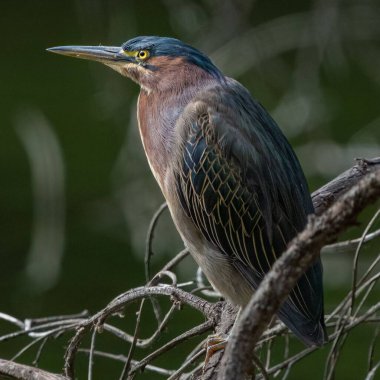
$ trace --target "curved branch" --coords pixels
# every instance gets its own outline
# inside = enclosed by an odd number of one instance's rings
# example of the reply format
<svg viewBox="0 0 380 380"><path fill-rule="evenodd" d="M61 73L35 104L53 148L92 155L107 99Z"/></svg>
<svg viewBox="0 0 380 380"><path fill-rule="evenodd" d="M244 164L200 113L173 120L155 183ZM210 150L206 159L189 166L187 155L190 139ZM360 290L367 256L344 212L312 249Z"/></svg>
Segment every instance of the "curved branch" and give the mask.
<svg viewBox="0 0 380 380"><path fill-rule="evenodd" d="M208 320L207 321L195 327L176 337L155 351L151 353L135 365L133 367L129 374L130 375L143 368L152 360L166 352L175 347L180 343L195 336L201 335L201 334L212 329L213 325L212 321Z"/></svg>
<svg viewBox="0 0 380 380"><path fill-rule="evenodd" d="M82 339L86 331L91 327L100 328L108 317L120 311L128 304L135 300L144 298L155 295L160 295L169 296L175 301L184 303L199 311L209 319L213 321L219 318L219 304L213 304L201 298L177 288L173 286L166 285L164 286L141 287L130 290L117 297L113 300L102 310L82 323L79 327L76 334L71 340L66 352L65 357L64 374L70 379L75 378L75 357Z"/></svg>
<svg viewBox="0 0 380 380"><path fill-rule="evenodd" d="M150 271L150 260L154 253L152 248L155 228L162 213L167 209L167 205L165 201L157 210L153 216L150 223L147 234L146 243L144 262L145 266L145 271L146 281L149 282L151 276Z"/></svg>

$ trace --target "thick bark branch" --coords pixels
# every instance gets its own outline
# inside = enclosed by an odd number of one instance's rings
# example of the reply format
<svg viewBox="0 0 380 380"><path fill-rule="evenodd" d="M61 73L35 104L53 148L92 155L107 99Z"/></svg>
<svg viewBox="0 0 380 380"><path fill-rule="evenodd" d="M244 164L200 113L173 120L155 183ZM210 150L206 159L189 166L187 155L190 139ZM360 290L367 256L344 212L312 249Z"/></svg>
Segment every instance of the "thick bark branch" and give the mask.
<svg viewBox="0 0 380 380"><path fill-rule="evenodd" d="M60 375L53 374L42 370L41 369L20 364L10 361L0 359L0 380L14 380L18 379L25 380L68 380L67 378Z"/></svg>
<svg viewBox="0 0 380 380"><path fill-rule="evenodd" d="M333 241L348 225L352 224L359 212L380 197L380 169L376 169L376 171L365 177L341 197L322 215L310 217L306 229L294 239L285 253L281 256L267 275L241 315L239 322L233 331L223 359L218 379L225 380L234 378L243 379L254 371L254 366L252 360L252 355L256 344L268 324L300 277L310 266L319 254L322 246Z"/></svg>
<svg viewBox="0 0 380 380"><path fill-rule="evenodd" d="M320 215L338 199L339 197L350 189L366 175L375 171L380 167L380 157L370 159L358 159L357 164L344 172L311 194L312 199L316 215Z"/></svg>

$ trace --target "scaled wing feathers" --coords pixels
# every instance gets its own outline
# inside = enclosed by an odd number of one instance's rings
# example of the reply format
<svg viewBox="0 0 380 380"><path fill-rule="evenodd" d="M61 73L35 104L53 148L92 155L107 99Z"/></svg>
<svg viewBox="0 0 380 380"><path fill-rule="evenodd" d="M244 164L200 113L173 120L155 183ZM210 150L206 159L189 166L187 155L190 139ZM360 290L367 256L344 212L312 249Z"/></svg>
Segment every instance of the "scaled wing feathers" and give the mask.
<svg viewBox="0 0 380 380"><path fill-rule="evenodd" d="M310 198L302 171L297 170L299 164L282 133L273 139L273 128L278 128L274 122L258 104L250 109L252 100L219 91L211 91L196 103L183 124L181 160L178 164L177 183L177 193L181 204L186 213L207 240L213 244L230 259L232 264L255 289L276 259L286 249L287 243L305 226L307 213L313 212ZM322 312L321 266L319 262L303 276L280 312L280 317L285 320L300 318L301 325L303 320L318 323ZM245 113L236 113L243 108ZM258 124L252 125L252 119ZM237 125L236 119L242 124Z"/></svg>

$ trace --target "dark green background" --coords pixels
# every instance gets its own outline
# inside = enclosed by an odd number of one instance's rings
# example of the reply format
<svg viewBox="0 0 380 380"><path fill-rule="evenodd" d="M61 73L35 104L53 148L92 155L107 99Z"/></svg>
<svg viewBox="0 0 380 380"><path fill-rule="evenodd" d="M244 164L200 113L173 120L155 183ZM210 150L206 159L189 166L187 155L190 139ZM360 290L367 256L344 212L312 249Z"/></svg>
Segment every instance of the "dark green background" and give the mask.
<svg viewBox="0 0 380 380"><path fill-rule="evenodd" d="M0 257L1 261L0 310L20 318L72 313L87 309L94 313L120 292L144 283L143 257L144 237L151 215L163 200L145 162L135 123L135 105L138 87L102 65L57 56L46 52L47 47L72 44L95 45L117 45L137 35L166 35L183 39L208 53L225 73L241 81L274 116L295 148L313 190L353 164L353 158L379 156L380 122L380 10L376 1L307 2L247 1L67 1L32 1L0 0ZM25 273L35 217L35 200L30 163L17 126L30 124L31 131L36 120L45 120L59 144L64 164L65 211L64 252L57 280L39 287ZM338 366L337 379L362 379L366 364L365 346L374 330L362 328L353 334ZM326 308L328 312L349 286L351 256L324 258L327 295ZM154 263L155 270L182 247L167 215L157 233L157 252ZM328 352L326 348L295 368L292 379L321 378L323 356ZM60 370L62 353L51 350L42 361L42 366ZM100 361L95 378L112 378L110 369ZM189 260L181 271L183 278L192 278L195 266ZM16 346L0 345L0 357L10 357ZM178 352L165 364L172 368L180 359ZM51 345L61 347L66 339ZM180 317L172 323L184 323Z"/></svg>

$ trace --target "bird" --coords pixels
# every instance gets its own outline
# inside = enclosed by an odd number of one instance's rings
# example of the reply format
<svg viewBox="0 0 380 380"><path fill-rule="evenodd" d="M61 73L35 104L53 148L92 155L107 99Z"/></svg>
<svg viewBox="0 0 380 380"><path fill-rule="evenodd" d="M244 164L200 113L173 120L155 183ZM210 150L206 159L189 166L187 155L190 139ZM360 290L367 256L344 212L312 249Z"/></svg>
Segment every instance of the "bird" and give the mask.
<svg viewBox="0 0 380 380"><path fill-rule="evenodd" d="M306 226L308 215L315 213L303 170L289 142L272 117L241 83L223 74L207 55L176 38L152 36L140 36L131 39L119 46L60 46L47 49L51 52L73 57L100 62L140 85L137 109L138 126L144 150L151 170L166 200L172 219L185 245L211 284L225 299L241 308L245 307L262 280L277 259L286 249L289 242ZM318 258L299 280L277 313L278 318L307 346L322 346L326 339L321 258ZM234 59L245 59L236 50Z"/></svg>

